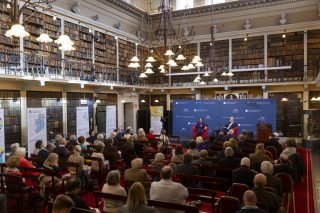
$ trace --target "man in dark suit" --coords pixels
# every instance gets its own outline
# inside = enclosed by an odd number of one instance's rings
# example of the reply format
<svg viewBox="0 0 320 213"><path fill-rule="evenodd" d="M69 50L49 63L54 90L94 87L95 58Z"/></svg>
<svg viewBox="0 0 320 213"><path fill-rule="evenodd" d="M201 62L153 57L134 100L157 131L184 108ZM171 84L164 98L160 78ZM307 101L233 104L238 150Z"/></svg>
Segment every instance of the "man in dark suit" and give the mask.
<svg viewBox="0 0 320 213"><path fill-rule="evenodd" d="M279 173L284 173L290 175L293 180L293 181L297 182L298 178L297 177L296 171L291 167L289 159L287 155L285 154L281 154L280 157L280 164L275 164L275 166L273 168L273 175L275 175Z"/></svg>
<svg viewBox="0 0 320 213"><path fill-rule="evenodd" d="M235 128L239 125L234 121L234 118L235 117L231 116L229 122L229 123L224 126L224 131L225 133L230 132L228 131Z"/></svg>
<svg viewBox="0 0 320 213"><path fill-rule="evenodd" d="M181 174L190 175L199 175L200 172L199 171L198 167L195 166L191 164L192 160L192 155L188 154L184 154L184 159L183 163L179 164L177 167L177 173ZM184 185L187 187L195 187L197 186L197 182L195 181L189 181Z"/></svg>
<svg viewBox="0 0 320 213"><path fill-rule="evenodd" d="M264 188L266 186L267 182L266 176L264 174L260 173L256 175L254 179L254 186L253 191L255 192L258 201L263 203L267 207L269 212L271 213L275 213L279 211L280 206L278 202L275 194L271 192L266 191Z"/></svg>
<svg viewBox="0 0 320 213"><path fill-rule="evenodd" d="M248 190L244 193L243 198L244 206L240 209L242 210L239 210L235 213L267 213L267 211L265 210L259 209L256 204L257 200L255 192L251 190Z"/></svg>
<svg viewBox="0 0 320 213"><path fill-rule="evenodd" d="M240 167L238 168L233 170L232 173L232 182L235 183L240 183L248 185L249 188L251 189L253 186L253 180L256 173L255 171L250 169L250 159L246 157L245 157L241 159Z"/></svg>
<svg viewBox="0 0 320 213"><path fill-rule="evenodd" d="M239 166L240 160L240 159L233 156L234 154L234 152L232 148L231 147L227 147L226 149L225 147L224 153L225 157L221 158L218 162L219 165L224 166L231 166L229 167L235 166L235 167Z"/></svg>
<svg viewBox="0 0 320 213"><path fill-rule="evenodd" d="M201 116L196 124L197 137L198 136L202 136L203 131L207 128L207 123L206 125L203 121L203 119Z"/></svg>
<svg viewBox="0 0 320 213"><path fill-rule="evenodd" d="M272 175L273 171L273 164L268 161L263 161L261 164L261 169L262 173L266 176L267 180L267 182L266 186L275 189L277 198L280 205L282 202L282 195L283 197L282 188L282 184L280 179Z"/></svg>

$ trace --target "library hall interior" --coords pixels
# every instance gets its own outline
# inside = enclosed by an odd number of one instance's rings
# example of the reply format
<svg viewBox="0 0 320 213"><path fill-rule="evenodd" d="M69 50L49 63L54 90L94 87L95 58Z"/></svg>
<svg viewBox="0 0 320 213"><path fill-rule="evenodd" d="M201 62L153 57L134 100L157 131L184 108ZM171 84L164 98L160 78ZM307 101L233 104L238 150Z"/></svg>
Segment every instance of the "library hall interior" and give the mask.
<svg viewBox="0 0 320 213"><path fill-rule="evenodd" d="M320 0L0 0L0 213L320 213Z"/></svg>

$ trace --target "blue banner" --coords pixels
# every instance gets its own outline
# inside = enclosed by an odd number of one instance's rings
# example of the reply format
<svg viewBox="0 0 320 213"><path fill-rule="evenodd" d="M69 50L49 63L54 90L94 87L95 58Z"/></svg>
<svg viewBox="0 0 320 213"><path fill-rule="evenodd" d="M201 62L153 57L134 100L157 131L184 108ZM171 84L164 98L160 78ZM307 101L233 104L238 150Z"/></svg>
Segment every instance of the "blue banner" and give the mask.
<svg viewBox="0 0 320 213"><path fill-rule="evenodd" d="M235 121L239 126L238 132L240 132L244 129L253 131L256 135L256 125L259 123L271 123L273 130L276 130L276 101L273 99L234 99L232 100L175 100L173 106L173 135L191 137L192 135L192 125L195 125L199 117L203 117L204 121L209 126L209 133L220 128L228 123L231 116L235 117Z"/></svg>

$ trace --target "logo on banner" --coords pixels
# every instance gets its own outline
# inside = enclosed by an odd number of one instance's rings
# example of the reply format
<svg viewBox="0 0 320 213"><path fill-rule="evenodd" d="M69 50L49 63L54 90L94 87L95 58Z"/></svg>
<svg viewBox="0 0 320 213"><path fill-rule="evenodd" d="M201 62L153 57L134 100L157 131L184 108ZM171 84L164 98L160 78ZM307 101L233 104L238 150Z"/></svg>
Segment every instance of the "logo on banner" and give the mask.
<svg viewBox="0 0 320 213"><path fill-rule="evenodd" d="M188 108L184 108L183 111L184 112L189 112L189 109Z"/></svg>
<svg viewBox="0 0 320 213"><path fill-rule="evenodd" d="M239 112L239 110L237 109L235 109L231 112L234 114L238 114Z"/></svg>

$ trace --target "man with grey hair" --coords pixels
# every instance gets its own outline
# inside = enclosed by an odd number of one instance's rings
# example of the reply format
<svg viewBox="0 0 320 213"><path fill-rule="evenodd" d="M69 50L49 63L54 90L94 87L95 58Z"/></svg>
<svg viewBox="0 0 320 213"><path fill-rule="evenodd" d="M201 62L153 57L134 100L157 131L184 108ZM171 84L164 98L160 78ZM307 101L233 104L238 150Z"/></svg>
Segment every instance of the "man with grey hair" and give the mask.
<svg viewBox="0 0 320 213"><path fill-rule="evenodd" d="M146 170L142 169L143 161L141 158L136 158L131 161L131 168L125 170L124 179L136 182L147 182L147 174Z"/></svg>
<svg viewBox="0 0 320 213"><path fill-rule="evenodd" d="M249 189L253 187L253 180L256 173L255 171L250 169L250 159L246 157L245 157L243 158L242 158L240 163L240 167L233 170L232 173L232 182L235 183L240 183L248 185Z"/></svg>
<svg viewBox="0 0 320 213"><path fill-rule="evenodd" d="M164 166L161 170L161 180L157 182L152 182L150 190L150 198L151 200L155 200L174 203L182 204L186 204L186 200L189 195L187 188L185 188L182 184L178 183L172 181L173 172L170 166ZM166 210L164 211L158 211L161 212L170 212Z"/></svg>
<svg viewBox="0 0 320 213"><path fill-rule="evenodd" d="M57 148L59 146L60 140L64 137L60 134L57 134L55 137L54 142L54 144Z"/></svg>
<svg viewBox="0 0 320 213"><path fill-rule="evenodd" d="M131 136L132 134L132 127L130 126L128 126L125 131L125 133L123 137L123 138L128 140Z"/></svg>
<svg viewBox="0 0 320 213"><path fill-rule="evenodd" d="M69 138L68 146L69 145L76 147L75 146L80 144L77 142L77 138L75 134L71 134Z"/></svg>
<svg viewBox="0 0 320 213"><path fill-rule="evenodd" d="M225 157L222 158L218 161L219 165L228 166L238 166L240 162L239 158L234 157L234 152L232 148L230 147L226 147L224 151Z"/></svg>
<svg viewBox="0 0 320 213"><path fill-rule="evenodd" d="M267 213L267 211L263 210L258 208L256 204L257 202L257 200L255 192L251 190L246 190L243 196L243 199L244 205L241 210L239 210L235 213Z"/></svg>
<svg viewBox="0 0 320 213"><path fill-rule="evenodd" d="M38 152L37 157L41 159L45 159L43 160L47 159L48 155L53 152L56 147L55 146L53 143L49 143L47 144L45 149L42 149Z"/></svg>
<svg viewBox="0 0 320 213"><path fill-rule="evenodd" d="M276 191L277 198L279 203L281 204L282 202L282 195L283 195L282 191L282 187L281 180L278 178L272 175L273 171L273 164L268 161L263 161L261 164L261 169L262 173L266 176L267 180L267 184L266 185L267 187L271 187L275 189Z"/></svg>
<svg viewBox="0 0 320 213"><path fill-rule="evenodd" d="M68 158L70 154L70 152L66 147L67 143L66 139L62 138L61 138L59 142L59 146L55 148L54 152L58 154L59 155L59 159L61 160L65 160L65 162Z"/></svg>
<svg viewBox="0 0 320 213"><path fill-rule="evenodd" d="M279 173L284 173L290 175L293 180L293 181L297 182L298 180L296 171L291 167L291 165L290 161L288 157L289 156L285 154L281 154L280 157L280 164L275 164L273 170L273 175L275 175Z"/></svg>
<svg viewBox="0 0 320 213"><path fill-rule="evenodd" d="M164 154L162 153L157 153L155 156L154 162L155 161L154 165L152 166L152 170L159 171L160 171L163 166L163 162L165 158Z"/></svg>
<svg viewBox="0 0 320 213"><path fill-rule="evenodd" d="M264 203L265 205L268 209L270 213L274 213L278 212L280 206L278 202L275 194L271 192L265 190L264 187L266 186L267 182L266 176L264 174L260 173L256 175L255 174L254 182L254 186L253 191L255 192L258 201Z"/></svg>
<svg viewBox="0 0 320 213"><path fill-rule="evenodd" d="M99 145L104 147L105 146L104 139L104 135L100 133L100 134L97 135L97 138L94 142L94 146L98 146Z"/></svg>
<svg viewBox="0 0 320 213"><path fill-rule="evenodd" d="M109 172L106 178L106 182L103 187L102 190L103 193L106 193L118 195L127 196L126 190L120 185L120 172L117 170L113 170ZM104 207L103 211L106 212L120 212L121 209L125 202L108 199L104 199Z"/></svg>
<svg viewBox="0 0 320 213"><path fill-rule="evenodd" d="M205 159L208 157L208 151L206 150L201 150L200 152L200 156L198 160L196 160L192 161L192 164L203 165L211 165L211 163Z"/></svg>

